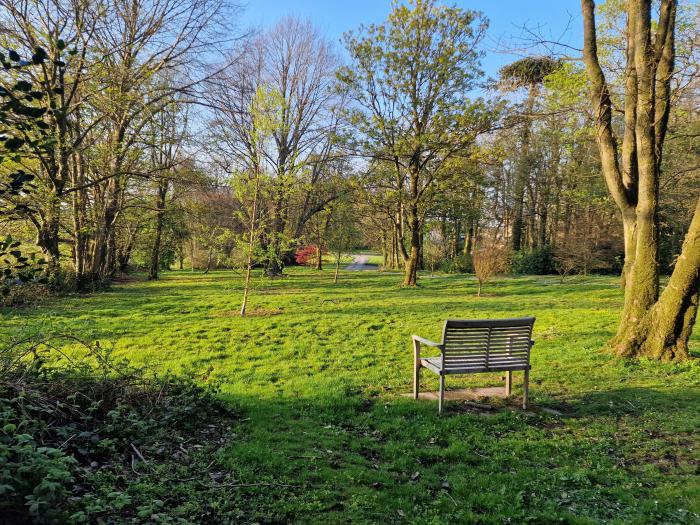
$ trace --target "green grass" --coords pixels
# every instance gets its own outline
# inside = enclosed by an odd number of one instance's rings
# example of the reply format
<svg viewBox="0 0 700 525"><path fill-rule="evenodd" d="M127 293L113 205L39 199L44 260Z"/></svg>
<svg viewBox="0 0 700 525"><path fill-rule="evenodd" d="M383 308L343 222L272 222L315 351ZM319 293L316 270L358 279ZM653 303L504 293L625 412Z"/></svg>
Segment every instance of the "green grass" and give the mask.
<svg viewBox="0 0 700 525"><path fill-rule="evenodd" d="M591 277L560 285L555 277L506 278L485 288L486 297L475 298L475 281L465 276L424 277L418 289L400 289L398 276L372 272L343 272L339 285L333 286L331 269L321 273L293 268L285 278L258 281L249 306L254 315L243 319L236 315L241 295L241 274L214 272L209 275L169 272L160 281L122 284L94 296L54 299L31 309L0 309L4 336L39 331L61 331L112 343L116 353L163 370L196 370L203 380L221 380L225 397L238 405L244 415L229 446L214 459L242 482L284 484L240 489L225 511L233 523L540 523L700 523L699 443L700 365L697 360L681 364L623 361L599 350L616 329L622 298L615 278ZM400 395L411 390L411 333L438 339L444 319L536 315L531 380L532 412L518 410L520 390L516 387L512 404L497 403L492 412L480 412L456 402L447 404L447 415L438 418L435 402L411 400ZM448 378L448 388L502 385L499 374ZM422 388L436 389L436 378L426 371ZM564 414L558 417L540 409L553 408ZM693 338L693 352L698 355L699 339Z"/></svg>

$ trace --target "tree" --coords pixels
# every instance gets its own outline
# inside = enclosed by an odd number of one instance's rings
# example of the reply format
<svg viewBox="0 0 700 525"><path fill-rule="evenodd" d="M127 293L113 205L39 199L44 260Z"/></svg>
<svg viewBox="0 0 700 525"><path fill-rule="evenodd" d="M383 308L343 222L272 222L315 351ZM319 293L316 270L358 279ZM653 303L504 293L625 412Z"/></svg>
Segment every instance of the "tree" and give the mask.
<svg viewBox="0 0 700 525"><path fill-rule="evenodd" d="M424 239L422 249L426 264L430 270L430 274L432 278L436 268L442 263L446 255L445 238L438 231L430 231L426 238Z"/></svg>
<svg viewBox="0 0 700 525"><path fill-rule="evenodd" d="M621 146L614 128L612 94L599 57L594 0L582 0L584 39L583 57L590 82L591 105L594 112L596 137L603 173L610 193L621 212L625 245L625 261L623 275L625 298L621 322L617 334L608 344L621 356L645 356L666 361L688 358L688 342L697 314L700 284L700 198L696 202L695 211L679 256L666 288L659 295L659 185L665 141L672 102L672 80L674 73L677 4L675 0L661 0L658 19L653 25L651 0L630 0L626 6L626 66L624 78L624 130Z"/></svg>
<svg viewBox="0 0 700 525"><path fill-rule="evenodd" d="M517 163L515 176L514 195L515 206L511 237L512 247L514 251L520 250L524 223L523 219L526 184L534 168L534 164L530 150L530 141L535 104L539 94L539 90L546 77L555 71L560 66L560 62L544 55L543 57L526 57L503 67L500 71L501 84L508 89L527 88L528 92L522 117L522 124L519 149L520 157Z"/></svg>
<svg viewBox="0 0 700 525"><path fill-rule="evenodd" d="M472 254L472 260L475 274L478 282L477 297L481 296L482 289L483 285L487 283L497 274L505 269L507 259L505 249L494 243L486 243L478 247Z"/></svg>
<svg viewBox="0 0 700 525"><path fill-rule="evenodd" d="M338 282L339 270L341 258L359 243L360 235L356 222L355 212L350 201L347 196L336 201L330 210L330 216L327 231L327 245L335 257L334 285Z"/></svg>
<svg viewBox="0 0 700 525"><path fill-rule="evenodd" d="M239 176L234 178L232 182L240 206L238 216L245 227L243 237L238 243L242 245L245 255L245 273L243 298L240 313L241 317L245 316L250 288L252 268L260 251L260 245L263 229L266 225L261 217L260 204L265 194L269 198L270 180L265 178L262 165L267 143L272 139L272 133L278 123L280 115L284 112L284 105L279 93L269 88L265 89L262 85L257 90L249 109L251 117L249 135L249 152L247 170Z"/></svg>
<svg viewBox="0 0 700 525"><path fill-rule="evenodd" d="M32 158L26 158L26 171L33 176L39 190L33 207L24 210L23 219L36 230L36 243L47 257L51 273L58 273L61 255L70 250L78 287L108 278L130 252L134 236L119 236L124 213L133 195L129 194L134 179L149 178L149 163L143 159L147 155L148 127L158 113L171 103L173 93L188 93L202 80L201 57L210 55L219 38L223 10L229 5L221 0L115 0L108 2L49 0L0 0L0 45L31 56L39 46L46 51L46 64L31 71L34 96L51 109L42 116L43 124L53 137L52 147L32 150ZM4 69L0 74L0 86L13 79ZM123 238L128 245L119 246Z"/></svg>
<svg viewBox="0 0 700 525"><path fill-rule="evenodd" d="M230 65L212 78L204 95L214 110L210 133L214 147L211 155L223 171L230 173L234 165L244 162L252 155L250 142L252 101L259 89L275 92L281 109L276 117L270 138L261 154L260 167L273 185L269 199L260 205L270 217L262 238L262 243L268 256L265 264L268 275L280 274L284 261L289 259L294 244L301 236L307 222L336 197L318 191L329 174L328 164L335 155L334 131L337 119L335 112L337 94L333 87L336 59L331 45L310 22L290 17L284 19L268 30L247 40L239 53L231 58Z"/></svg>
<svg viewBox="0 0 700 525"><path fill-rule="evenodd" d="M161 248L169 195L178 171L178 166L182 161L180 151L183 145L183 130L186 126L187 120L181 110L182 106L175 97L171 102L153 117L153 121L148 130L150 150L150 162L152 173L149 178L154 182L155 197L154 201L155 223L153 241L150 255L148 280L157 280L161 263Z"/></svg>
<svg viewBox="0 0 700 525"><path fill-rule="evenodd" d="M397 220L398 248L404 261L404 286L415 286L420 258L421 226L426 194L436 180L445 175L444 163L456 156L467 156L477 135L491 128L494 114L493 109L481 100L470 101L469 95L480 76L478 46L488 25L481 13L439 5L433 0L412 0L407 6L395 2L386 23L361 28L359 32L346 34L344 39L352 64L342 69L338 76L341 86L356 105L348 110L348 120L357 133L358 153L386 165L385 170L391 175L400 200ZM408 238L407 247L402 226L405 221Z"/></svg>

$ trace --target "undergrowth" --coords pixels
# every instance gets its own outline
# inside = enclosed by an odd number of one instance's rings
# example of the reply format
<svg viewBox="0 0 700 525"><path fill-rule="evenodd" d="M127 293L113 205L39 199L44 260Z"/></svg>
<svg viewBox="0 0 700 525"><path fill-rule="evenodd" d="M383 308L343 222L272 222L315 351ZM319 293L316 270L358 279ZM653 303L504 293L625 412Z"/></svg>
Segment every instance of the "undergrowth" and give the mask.
<svg viewBox="0 0 700 525"><path fill-rule="evenodd" d="M228 442L235 416L230 404L220 402L214 386L202 386L202 377L165 375L160 377L112 358L110 350L64 334L48 338L36 337L12 342L0 351L0 522L8 524L32 523L195 523L214 519L217 498L227 476L216 471L217 451ZM70 356L61 348L72 347Z"/></svg>

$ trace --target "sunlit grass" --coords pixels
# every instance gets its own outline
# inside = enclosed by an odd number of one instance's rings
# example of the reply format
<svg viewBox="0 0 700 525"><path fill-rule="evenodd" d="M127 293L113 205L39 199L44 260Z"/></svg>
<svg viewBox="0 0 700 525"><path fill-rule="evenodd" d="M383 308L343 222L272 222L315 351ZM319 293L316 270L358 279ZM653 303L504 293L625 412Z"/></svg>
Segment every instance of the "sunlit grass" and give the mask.
<svg viewBox="0 0 700 525"><path fill-rule="evenodd" d="M561 284L556 277L505 278L485 288L486 297L476 298L473 278L457 275L422 279L419 289L400 288L400 276L372 272L342 272L340 283L334 286L330 267L322 273L298 268L273 281L257 276L247 318L240 318L241 275L231 272L167 272L161 281L124 284L94 296L53 299L32 309L1 310L4 336L35 331L62 331L113 345L116 354L161 370L194 371L204 380L221 380L225 397L240 406L246 418L218 460L243 481L267 481L294 485L241 490L239 505L247 510L241 522L358 523L504 523L509 516L512 523L694 523L700 510L697 430L700 426L700 367L696 361L679 365L623 361L599 351L616 328L622 297L614 277L586 277ZM532 413L517 410L518 388L512 405L495 402L496 410L483 413L456 403L447 403L447 416L439 418L434 402L415 402L400 395L411 390L411 333L438 339L445 318L510 317L536 315L531 392ZM448 388L502 385L499 374L448 378ZM435 389L435 377L425 373L424 388ZM563 416L543 412L541 408L556 408ZM692 344L696 355L700 345L696 335Z"/></svg>

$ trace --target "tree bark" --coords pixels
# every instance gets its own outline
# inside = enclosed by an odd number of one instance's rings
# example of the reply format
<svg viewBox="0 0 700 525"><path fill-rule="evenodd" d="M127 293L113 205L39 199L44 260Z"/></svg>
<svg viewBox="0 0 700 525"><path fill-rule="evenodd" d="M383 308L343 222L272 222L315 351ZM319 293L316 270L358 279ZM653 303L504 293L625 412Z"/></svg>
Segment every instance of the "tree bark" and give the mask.
<svg viewBox="0 0 700 525"><path fill-rule="evenodd" d="M524 225L524 204L525 194L530 167L530 154L531 118L538 89L536 83L530 86L526 103L526 119L523 124L520 147L521 147L521 153L516 172L516 177L514 190L515 194L515 204L511 238L513 251L519 251L522 247L522 241Z"/></svg>
<svg viewBox="0 0 700 525"><path fill-rule="evenodd" d="M403 286L416 286L417 282L417 276L420 254L420 222L417 203L413 202L409 207L408 214L408 226L410 233L410 250L404 260L404 275Z"/></svg>
<svg viewBox="0 0 700 525"><path fill-rule="evenodd" d="M689 357L688 342L696 320L698 307L700 286L700 199L698 199L694 216L684 242L681 253L676 262L673 273L659 299L637 324L629 328L618 340L615 349L618 354L626 357L641 356L664 361L687 359Z"/></svg>
<svg viewBox="0 0 700 525"><path fill-rule="evenodd" d="M334 284L337 284L338 280L339 271L340 261L342 254L342 252L337 252L336 256L336 260L334 276Z"/></svg>
<svg viewBox="0 0 700 525"><path fill-rule="evenodd" d="M156 199L155 235L151 253L148 280L157 280L158 278L160 263L160 258L161 242L168 186L168 181L166 177L159 181L157 192Z"/></svg>
<svg viewBox="0 0 700 525"><path fill-rule="evenodd" d="M625 299L621 322L617 334L608 344L619 354L626 357L645 356L663 360L680 360L688 357L687 342L695 322L698 305L698 269L700 265L700 214L697 207L680 256L666 289L659 298L659 237L658 216L661 161L671 101L670 81L674 67L675 0L661 0L654 44L652 40L651 0L630 0L627 4L627 64L625 82L625 126L621 156L622 171L618 164L618 148L612 125L612 105L606 80L598 60L593 0L581 0L584 28L584 61L591 84L591 100L595 115L596 135L604 176L610 193L621 211L625 244L625 264L622 277L625 288Z"/></svg>

